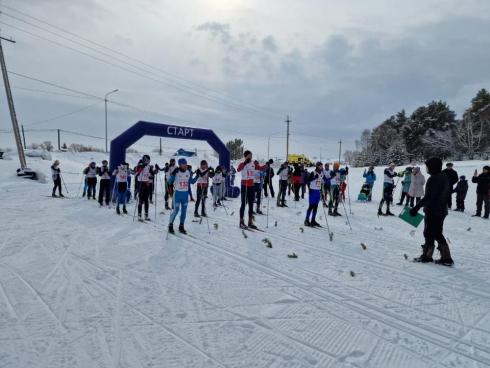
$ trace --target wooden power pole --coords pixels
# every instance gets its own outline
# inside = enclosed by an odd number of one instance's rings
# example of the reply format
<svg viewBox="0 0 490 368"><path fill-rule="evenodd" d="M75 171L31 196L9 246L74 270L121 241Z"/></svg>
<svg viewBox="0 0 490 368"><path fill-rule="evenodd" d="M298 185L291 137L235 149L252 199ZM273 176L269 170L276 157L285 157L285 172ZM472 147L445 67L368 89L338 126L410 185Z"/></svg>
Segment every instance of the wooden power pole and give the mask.
<svg viewBox="0 0 490 368"><path fill-rule="evenodd" d="M21 136L18 123L14 104L9 81L8 74L5 61L1 40L4 40L12 43L16 43L13 40L4 38L0 36L0 59L1 67L9 108L12 123L16 144L20 162L21 168L23 170L27 168L24 150L22 145Z"/></svg>

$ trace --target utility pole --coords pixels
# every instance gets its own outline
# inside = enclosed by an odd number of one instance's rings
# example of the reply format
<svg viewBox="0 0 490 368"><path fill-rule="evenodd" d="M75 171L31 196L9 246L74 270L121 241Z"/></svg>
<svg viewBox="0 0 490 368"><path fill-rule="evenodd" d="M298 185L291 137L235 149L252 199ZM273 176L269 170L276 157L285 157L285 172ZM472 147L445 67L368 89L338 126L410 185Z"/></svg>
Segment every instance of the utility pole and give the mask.
<svg viewBox="0 0 490 368"><path fill-rule="evenodd" d="M159 148L159 155L162 156L162 138L160 138L160 142L158 143L160 143Z"/></svg>
<svg viewBox="0 0 490 368"><path fill-rule="evenodd" d="M61 151L60 136L60 129L57 129L58 146L58 151Z"/></svg>
<svg viewBox="0 0 490 368"><path fill-rule="evenodd" d="M286 122L287 126L287 130L286 145L286 161L290 160L289 159L289 143L290 129L290 125L291 121L289 117L289 115L287 115L287 118L285 122Z"/></svg>
<svg viewBox="0 0 490 368"><path fill-rule="evenodd" d="M342 143L341 139L340 141L339 139L339 166L341 162Z"/></svg>
<svg viewBox="0 0 490 368"><path fill-rule="evenodd" d="M119 91L120 90L116 89L112 91L111 91L106 94L104 99L105 105L105 151L107 154L108 150L108 120L107 105L108 99L107 99L110 94L115 93Z"/></svg>
<svg viewBox="0 0 490 368"><path fill-rule="evenodd" d="M267 159L270 159L270 136L268 136L268 140L267 151Z"/></svg>
<svg viewBox="0 0 490 368"><path fill-rule="evenodd" d="M4 38L0 36L0 60L2 72L10 113L14 134L21 167L22 170L26 169L27 167L24 150L22 144L21 137L14 104L9 81L8 76L1 40L4 40L12 43L16 43L13 40Z"/></svg>

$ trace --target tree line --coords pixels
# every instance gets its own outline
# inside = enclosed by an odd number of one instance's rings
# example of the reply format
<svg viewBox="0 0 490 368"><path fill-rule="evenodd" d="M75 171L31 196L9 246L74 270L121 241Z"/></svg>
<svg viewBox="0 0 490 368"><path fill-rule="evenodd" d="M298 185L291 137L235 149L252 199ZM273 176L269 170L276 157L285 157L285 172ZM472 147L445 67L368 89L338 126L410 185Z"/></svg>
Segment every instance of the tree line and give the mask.
<svg viewBox="0 0 490 368"><path fill-rule="evenodd" d="M490 93L485 89L481 89L471 101L471 105L464 113L461 119L457 119L455 112L443 101L432 101L427 105L419 107L408 117L404 109L390 117L372 130L366 129L362 132L360 139L356 141L356 151L346 151L344 158L354 166L383 165L393 162L399 165L422 161L430 157L435 156L445 159L461 160L466 159L488 159L490 155Z"/></svg>

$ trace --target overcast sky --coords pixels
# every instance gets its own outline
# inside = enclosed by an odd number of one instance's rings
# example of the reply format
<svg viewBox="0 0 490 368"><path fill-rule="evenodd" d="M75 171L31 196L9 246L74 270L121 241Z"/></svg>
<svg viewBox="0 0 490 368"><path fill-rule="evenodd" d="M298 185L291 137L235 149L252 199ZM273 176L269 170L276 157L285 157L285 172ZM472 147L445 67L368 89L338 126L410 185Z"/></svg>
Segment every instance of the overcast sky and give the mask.
<svg viewBox="0 0 490 368"><path fill-rule="evenodd" d="M267 149L267 136L271 135L271 155L284 155L285 118L288 113L292 120L292 152L306 152L311 156L335 156L338 150L336 143L340 137L349 149L364 128L371 128L403 108L409 111L434 99L446 99L459 116L480 87L490 88L490 0L419 0L405 1L383 0L209 0L205 1L145 0L0 0L3 6L0 18L2 36L15 38L16 44L3 43L9 70L98 96L117 88L119 92L111 96L111 100L149 111L137 111L109 103L109 136L113 137L138 120L159 121L214 129L224 140L234 137L243 137L247 146L265 156ZM104 103L93 99L51 94L45 92L71 93L10 74L19 120L28 129L59 128L100 136L104 136ZM114 53L30 18L26 14L134 58ZM5 97L0 102L0 129L10 129L10 122ZM28 133L29 140L55 139L54 133ZM8 135L1 133L0 146L11 145ZM59 119L48 119L85 108L86 109ZM82 139L66 135L63 139L69 143ZM167 141L168 146L178 147L186 144ZM103 141L94 139L92 144L103 147ZM147 139L142 144L154 144L155 140ZM40 26L43 30L21 20Z"/></svg>

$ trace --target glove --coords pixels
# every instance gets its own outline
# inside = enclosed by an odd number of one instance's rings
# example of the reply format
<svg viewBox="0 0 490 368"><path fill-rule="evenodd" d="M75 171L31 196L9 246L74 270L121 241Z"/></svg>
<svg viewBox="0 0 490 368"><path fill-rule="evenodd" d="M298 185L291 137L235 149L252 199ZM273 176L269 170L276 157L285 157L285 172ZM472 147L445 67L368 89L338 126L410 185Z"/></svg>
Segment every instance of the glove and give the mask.
<svg viewBox="0 0 490 368"><path fill-rule="evenodd" d="M410 216L414 217L416 216L418 212L418 208L414 207L412 208L411 208L409 212Z"/></svg>

